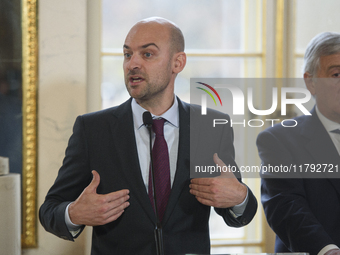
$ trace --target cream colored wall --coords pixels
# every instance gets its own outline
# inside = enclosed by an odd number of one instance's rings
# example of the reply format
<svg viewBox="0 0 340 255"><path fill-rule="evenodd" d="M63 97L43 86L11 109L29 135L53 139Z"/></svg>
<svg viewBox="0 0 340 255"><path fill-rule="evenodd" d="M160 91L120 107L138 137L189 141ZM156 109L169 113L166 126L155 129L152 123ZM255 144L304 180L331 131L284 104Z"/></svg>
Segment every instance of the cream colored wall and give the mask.
<svg viewBox="0 0 340 255"><path fill-rule="evenodd" d="M87 109L87 0L42 0L37 2L39 7L38 13L39 21L38 27L39 35L39 67L38 100L38 207L42 204L46 194L56 177L63 158L68 139L71 134L74 121L77 115L86 113ZM38 248L22 250L24 255L68 255L87 254L88 244L88 234L84 233L74 242L65 241L45 231L38 221Z"/></svg>

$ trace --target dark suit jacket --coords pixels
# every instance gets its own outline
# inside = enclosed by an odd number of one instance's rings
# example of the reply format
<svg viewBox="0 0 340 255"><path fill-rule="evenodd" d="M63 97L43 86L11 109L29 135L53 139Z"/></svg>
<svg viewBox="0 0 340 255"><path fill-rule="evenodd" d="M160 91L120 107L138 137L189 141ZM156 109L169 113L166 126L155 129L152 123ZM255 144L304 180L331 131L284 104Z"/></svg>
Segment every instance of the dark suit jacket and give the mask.
<svg viewBox="0 0 340 255"><path fill-rule="evenodd" d="M54 184L49 191L39 213L41 222L46 230L64 239L73 240L65 224L64 214L67 204L76 199L91 181L92 177L91 170L97 170L102 180L96 192L104 194L123 189L130 189L130 205L119 219L106 225L93 227L92 254L156 254L154 237L155 217L141 174L137 153L130 100L116 107L84 115L77 118L72 135L69 141L62 167ZM210 207L201 204L189 192L190 177L189 172L189 120L190 106L179 101L179 122L180 128L178 157L176 174L168 204L162 221L165 253L170 254L195 253L210 253L210 244L208 226ZM237 218L233 217L228 209L215 209L223 217L229 226L240 227L250 222L256 211L256 200L249 189L249 202L243 215ZM225 144L221 147L233 148L233 144ZM229 136L233 136L230 127L227 131ZM221 146L221 140L217 142Z"/></svg>
<svg viewBox="0 0 340 255"><path fill-rule="evenodd" d="M308 252L312 255L317 254L325 245L332 244L340 245L340 179L332 178L323 178L319 179L311 178L272 179L265 175L262 175L261 199L269 225L277 235L275 246L275 252ZM257 140L258 151L264 165L281 165L321 164L331 164L340 166L340 157L327 132L317 116L314 108L311 116L301 116L295 119L299 124L293 128L283 127L279 124L260 133Z"/></svg>

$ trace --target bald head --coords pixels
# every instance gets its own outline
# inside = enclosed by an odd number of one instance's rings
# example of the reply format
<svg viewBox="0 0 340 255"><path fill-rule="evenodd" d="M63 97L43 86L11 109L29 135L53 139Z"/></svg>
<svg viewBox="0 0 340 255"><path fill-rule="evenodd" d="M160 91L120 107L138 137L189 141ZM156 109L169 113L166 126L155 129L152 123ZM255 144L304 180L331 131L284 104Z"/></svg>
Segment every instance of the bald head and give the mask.
<svg viewBox="0 0 340 255"><path fill-rule="evenodd" d="M181 30L179 28L176 24L166 19L159 17L151 17L142 20L138 22L131 28L130 32L136 29L141 26L149 26L151 30L153 26L154 27L161 27L163 31L167 32L170 45L170 50L171 54L173 54L179 52L183 52L185 47L184 37Z"/></svg>

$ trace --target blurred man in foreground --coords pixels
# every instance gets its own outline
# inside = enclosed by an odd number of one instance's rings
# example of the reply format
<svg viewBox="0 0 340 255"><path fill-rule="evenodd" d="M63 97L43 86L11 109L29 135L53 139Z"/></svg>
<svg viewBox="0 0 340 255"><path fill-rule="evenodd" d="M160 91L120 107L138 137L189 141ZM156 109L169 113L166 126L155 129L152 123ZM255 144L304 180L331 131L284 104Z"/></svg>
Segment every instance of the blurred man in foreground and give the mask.
<svg viewBox="0 0 340 255"><path fill-rule="evenodd" d="M308 44L304 59L304 79L307 88L315 98L316 104L310 115L300 116L295 119L298 124L294 127L285 127L277 125L264 131L258 136L257 145L263 165L282 166L295 166L298 170L302 169L302 176L294 176L294 178L284 178L277 179L269 174L262 173L262 192L261 199L269 225L277 235L275 246L275 252L307 252L312 255L335 254L340 254L340 181L339 176L340 154L340 34L327 32L318 35ZM308 171L318 166L322 166L321 172L311 171L308 176Z"/></svg>

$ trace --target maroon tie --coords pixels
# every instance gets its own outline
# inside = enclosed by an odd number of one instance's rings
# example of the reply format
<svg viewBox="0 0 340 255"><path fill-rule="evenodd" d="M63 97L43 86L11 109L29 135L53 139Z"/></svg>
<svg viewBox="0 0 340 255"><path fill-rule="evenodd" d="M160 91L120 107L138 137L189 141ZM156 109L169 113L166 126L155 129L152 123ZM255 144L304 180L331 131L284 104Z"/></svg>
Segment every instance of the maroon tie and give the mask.
<svg viewBox="0 0 340 255"><path fill-rule="evenodd" d="M163 131L165 119L153 119L152 129L156 135L152 151L153 161L153 168L155 179L155 191L157 202L156 200L157 205L158 215L160 222L162 221L165 210L167 204L171 189L170 177L170 173L169 156L167 144L165 140ZM150 168L149 179L148 194L153 207L154 207L152 185L152 179L151 170Z"/></svg>

